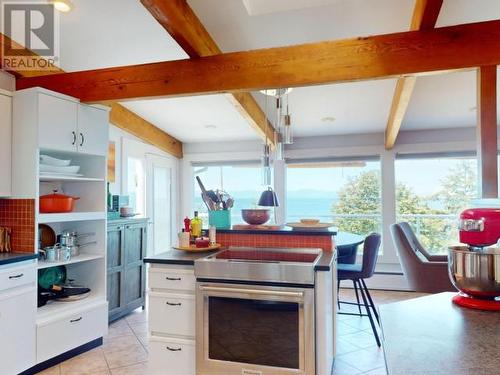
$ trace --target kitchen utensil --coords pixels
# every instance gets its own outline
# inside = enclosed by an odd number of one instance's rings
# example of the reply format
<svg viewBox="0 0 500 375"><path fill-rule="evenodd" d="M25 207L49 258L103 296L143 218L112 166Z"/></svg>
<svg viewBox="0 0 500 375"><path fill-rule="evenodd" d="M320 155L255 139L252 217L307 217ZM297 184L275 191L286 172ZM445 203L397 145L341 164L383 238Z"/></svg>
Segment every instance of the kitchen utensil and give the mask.
<svg viewBox="0 0 500 375"><path fill-rule="evenodd" d="M42 249L49 246L53 246L56 242L56 236L55 232L49 225L43 224L39 224L38 226L39 244L39 248Z"/></svg>
<svg viewBox="0 0 500 375"><path fill-rule="evenodd" d="M11 250L11 228L4 227L0 227L0 253L3 252L10 252Z"/></svg>
<svg viewBox="0 0 500 375"><path fill-rule="evenodd" d="M56 173L71 174L75 174L79 172L80 168L80 166L54 166L50 165L40 164L39 167L40 172L49 173Z"/></svg>
<svg viewBox="0 0 500 375"><path fill-rule="evenodd" d="M55 267L50 267L38 270L38 283L41 288L47 290L53 285L58 285L62 283L66 280L67 275L67 271L65 266L57 266Z"/></svg>
<svg viewBox="0 0 500 375"><path fill-rule="evenodd" d="M266 223L270 218L270 210L268 209L242 209L242 217L245 222L252 225L261 225Z"/></svg>
<svg viewBox="0 0 500 375"><path fill-rule="evenodd" d="M65 160L59 159L46 155L40 155L40 164L48 166L65 167L70 165L71 161L72 160Z"/></svg>
<svg viewBox="0 0 500 375"><path fill-rule="evenodd" d="M55 262L59 261L59 244L56 244L52 246L48 246L43 249L43 251L45 254L45 260L48 262Z"/></svg>
<svg viewBox="0 0 500 375"><path fill-rule="evenodd" d="M229 197L226 202L226 205L228 210L232 208L234 205L234 199L231 197Z"/></svg>
<svg viewBox="0 0 500 375"><path fill-rule="evenodd" d="M40 197L40 213L63 213L72 212L74 209L76 200L80 199L79 197L75 197L57 193L57 190L53 190L53 194L44 195Z"/></svg>
<svg viewBox="0 0 500 375"><path fill-rule="evenodd" d="M213 205L211 204L214 202L210 199L204 186L199 176L196 176L196 179L199 185L201 192L202 198L207 207L209 211L214 209Z"/></svg>
<svg viewBox="0 0 500 375"><path fill-rule="evenodd" d="M324 223L308 224L300 222L296 222L294 223L286 223L286 227L287 226L291 227L294 230L299 230L318 231L324 231L333 226L335 224L329 223Z"/></svg>
<svg viewBox="0 0 500 375"><path fill-rule="evenodd" d="M199 248L194 245L190 245L189 247L178 247L180 246L174 247L174 249L189 252L199 252L212 251L217 250L221 248L221 245L217 243L216 244L205 247Z"/></svg>
<svg viewBox="0 0 500 375"><path fill-rule="evenodd" d="M69 261L71 258L72 248L68 246L60 246L58 249L58 260L64 262Z"/></svg>

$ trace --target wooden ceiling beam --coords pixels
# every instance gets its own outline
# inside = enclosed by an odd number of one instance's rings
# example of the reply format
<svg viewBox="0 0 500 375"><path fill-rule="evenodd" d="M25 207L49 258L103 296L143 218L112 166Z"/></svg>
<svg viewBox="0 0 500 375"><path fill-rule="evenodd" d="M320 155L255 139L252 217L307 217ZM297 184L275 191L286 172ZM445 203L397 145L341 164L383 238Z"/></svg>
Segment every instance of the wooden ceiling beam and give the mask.
<svg viewBox="0 0 500 375"><path fill-rule="evenodd" d="M477 112L478 116L477 133L477 142L479 194L480 198L498 198L498 165L497 152L498 148L497 141L497 66L486 66L478 68L477 79Z"/></svg>
<svg viewBox="0 0 500 375"><path fill-rule="evenodd" d="M181 142L168 134L120 104L115 102L99 103L111 107L110 116L110 122L114 125L124 130L170 154L178 158L183 158L183 146ZM46 70L14 70L1 66L1 68L15 75L16 79L22 78L42 76L54 74L62 74L66 72L59 67L53 66ZM41 61L46 59L29 50L24 48L1 33L0 34L0 51L4 51L4 43L12 43L16 44L19 51L28 58ZM46 64L36 64L36 66L43 66Z"/></svg>
<svg viewBox="0 0 500 375"><path fill-rule="evenodd" d="M416 77L400 77L397 81L389 116L385 134L385 149L393 149L398 135L413 93L416 81ZM410 26L410 31L424 30L428 30L435 27L443 2L443 0L416 0L415 6Z"/></svg>
<svg viewBox="0 0 500 375"><path fill-rule="evenodd" d="M196 58L221 54L222 52L199 19L188 4L186 0L173 0L169 1L157 0L140 0L143 5L191 58ZM238 111L257 133L263 139L267 138L270 143L274 146L275 140L275 133L273 125L269 122L266 116L252 95L246 91L240 93L227 95L228 99L235 107Z"/></svg>
<svg viewBox="0 0 500 375"><path fill-rule="evenodd" d="M368 80L408 75L429 74L444 71L468 69L486 65L500 64L500 20L446 27L423 31L413 31L335 41L223 54L198 58L101 69L53 75L49 77L22 78L16 81L18 89L39 86L81 98L85 102L127 100L132 99L260 90L275 87L295 87L353 81Z"/></svg>

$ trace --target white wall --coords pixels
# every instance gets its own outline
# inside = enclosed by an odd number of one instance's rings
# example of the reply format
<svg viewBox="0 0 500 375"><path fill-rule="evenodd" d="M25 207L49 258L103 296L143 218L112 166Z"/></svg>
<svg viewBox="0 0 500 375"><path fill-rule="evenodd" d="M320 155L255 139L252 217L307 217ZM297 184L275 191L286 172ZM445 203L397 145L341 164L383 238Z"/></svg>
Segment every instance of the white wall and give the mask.
<svg viewBox="0 0 500 375"><path fill-rule="evenodd" d="M15 77L12 75L2 70L0 70L0 89L3 89L9 91L14 91L15 89Z"/></svg>

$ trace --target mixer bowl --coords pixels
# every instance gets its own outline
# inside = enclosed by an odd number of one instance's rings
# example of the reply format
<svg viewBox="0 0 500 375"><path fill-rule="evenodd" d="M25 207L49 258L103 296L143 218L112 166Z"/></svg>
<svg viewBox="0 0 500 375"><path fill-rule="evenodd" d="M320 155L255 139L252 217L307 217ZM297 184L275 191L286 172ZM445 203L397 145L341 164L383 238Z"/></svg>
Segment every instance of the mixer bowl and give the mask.
<svg viewBox="0 0 500 375"><path fill-rule="evenodd" d="M486 248L482 250L477 250L471 251L467 246L455 246L449 248L448 261L448 267L450 279L453 285L460 291L476 298L489 299L493 299L500 296L500 248Z"/></svg>

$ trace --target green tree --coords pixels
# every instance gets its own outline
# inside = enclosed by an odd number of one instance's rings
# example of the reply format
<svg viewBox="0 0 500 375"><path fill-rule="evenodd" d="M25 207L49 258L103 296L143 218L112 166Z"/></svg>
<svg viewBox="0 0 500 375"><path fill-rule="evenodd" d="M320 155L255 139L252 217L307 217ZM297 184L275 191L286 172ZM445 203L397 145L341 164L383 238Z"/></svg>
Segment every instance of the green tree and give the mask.
<svg viewBox="0 0 500 375"><path fill-rule="evenodd" d="M467 208L471 200L477 198L477 174L474 160L461 160L458 164L450 168L446 176L441 181L441 188L435 197L443 202L447 213L456 214Z"/></svg>
<svg viewBox="0 0 500 375"><path fill-rule="evenodd" d="M352 215L356 214L373 215L380 215L381 210L380 175L378 171L366 171L354 177L349 178L348 182L339 190L339 199L337 203L333 205L332 210L333 214L339 214ZM346 217L334 220L335 225L341 230L364 235L374 231L380 232L380 219L376 217L371 217Z"/></svg>

